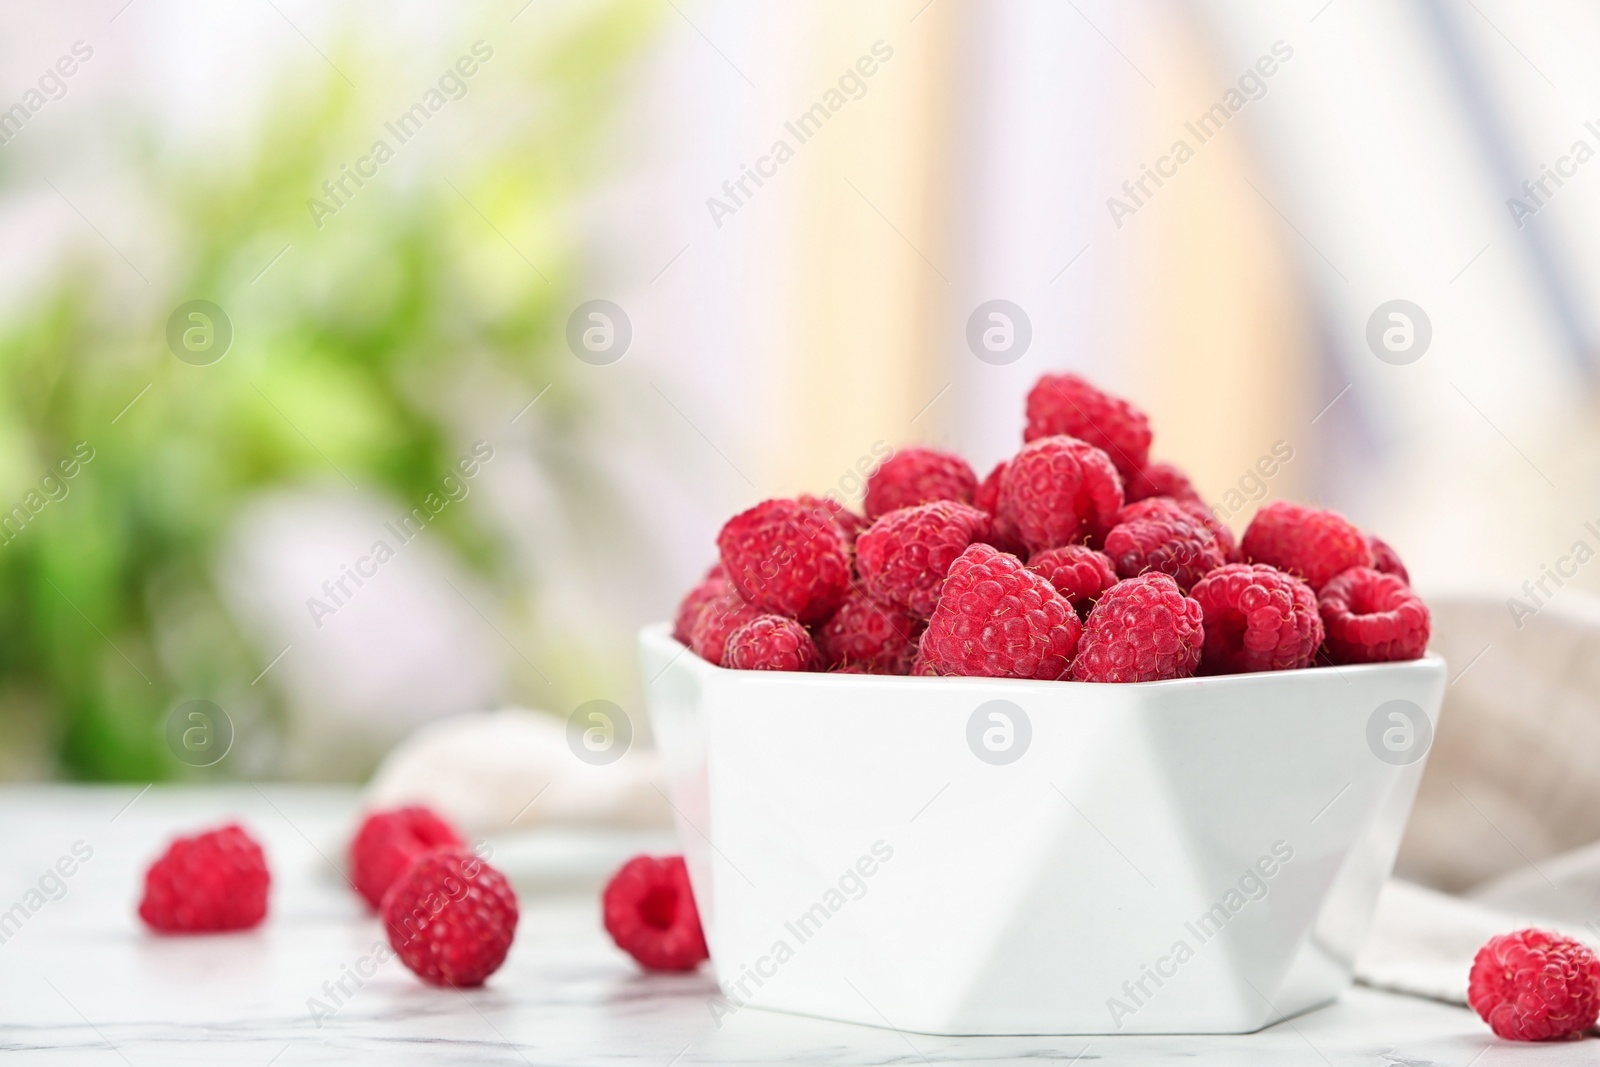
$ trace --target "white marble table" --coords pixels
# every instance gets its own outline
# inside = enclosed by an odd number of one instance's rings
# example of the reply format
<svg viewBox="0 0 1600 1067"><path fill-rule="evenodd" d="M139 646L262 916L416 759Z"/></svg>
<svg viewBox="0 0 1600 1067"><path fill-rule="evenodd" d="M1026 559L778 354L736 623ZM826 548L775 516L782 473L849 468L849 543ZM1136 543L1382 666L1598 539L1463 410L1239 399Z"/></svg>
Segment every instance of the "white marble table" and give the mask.
<svg viewBox="0 0 1600 1067"><path fill-rule="evenodd" d="M1497 1042L1467 1010L1355 988L1338 1004L1245 1037L951 1039L899 1033L752 1010L738 1012L718 1027L708 1007L709 976L644 976L604 937L593 888L519 886L523 916L508 962L485 988L464 994L425 987L393 959L336 1002L324 986L365 965L382 932L327 863L347 833L354 792L298 786L167 788L49 786L0 788L0 1051L5 1063L136 1065L201 1064L590 1064L801 1063L816 1064L1072 1062L1250 1064L1558 1065L1600 1062L1600 1042L1521 1047ZM263 840L275 876L270 917L257 932L214 937L157 939L144 931L133 914L143 867L171 834L237 816ZM34 897L27 894L75 847L92 855ZM333 1011L317 1021L307 1003L315 996Z"/></svg>

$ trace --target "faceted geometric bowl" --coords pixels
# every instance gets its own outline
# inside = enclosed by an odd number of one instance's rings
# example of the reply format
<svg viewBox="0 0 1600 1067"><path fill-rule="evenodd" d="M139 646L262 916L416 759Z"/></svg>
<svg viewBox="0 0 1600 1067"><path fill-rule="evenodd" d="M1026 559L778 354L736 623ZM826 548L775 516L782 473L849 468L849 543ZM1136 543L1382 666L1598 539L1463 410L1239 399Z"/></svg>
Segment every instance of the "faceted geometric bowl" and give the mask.
<svg viewBox="0 0 1600 1067"><path fill-rule="evenodd" d="M1447 674L1443 659L1124 685L737 671L711 666L675 641L664 623L640 633L650 715L723 1001L710 1005L718 1021L748 1005L915 1032L948 1035L1249 1032L1335 999L1347 984L1381 884L1390 872L1436 722Z"/></svg>

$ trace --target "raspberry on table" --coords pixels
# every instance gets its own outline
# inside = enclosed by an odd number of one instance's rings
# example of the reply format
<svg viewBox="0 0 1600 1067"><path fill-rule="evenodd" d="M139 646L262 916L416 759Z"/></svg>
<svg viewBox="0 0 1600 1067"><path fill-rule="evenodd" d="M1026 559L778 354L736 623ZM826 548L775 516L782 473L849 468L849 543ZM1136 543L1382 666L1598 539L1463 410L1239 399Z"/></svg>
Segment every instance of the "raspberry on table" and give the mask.
<svg viewBox="0 0 1600 1067"><path fill-rule="evenodd" d="M708 662L719 666L723 664L728 637L737 629L764 613L743 600L738 593L730 588L704 605L691 633L690 646L694 653Z"/></svg>
<svg viewBox="0 0 1600 1067"><path fill-rule="evenodd" d="M1028 568L1046 578L1073 606L1082 618L1102 593L1118 581L1115 565L1108 555L1082 545L1068 545L1041 551L1028 558Z"/></svg>
<svg viewBox="0 0 1600 1067"><path fill-rule="evenodd" d="M1409 585L1410 581L1408 572L1397 552L1383 540L1369 533L1366 537L1374 559L1373 568L1381 572L1397 576Z"/></svg>
<svg viewBox="0 0 1600 1067"><path fill-rule="evenodd" d="M853 544L857 537L869 524L866 519L845 507L841 502L830 497L804 493L795 498L797 503L815 512L819 511L827 515L835 523L846 545Z"/></svg>
<svg viewBox="0 0 1600 1067"><path fill-rule="evenodd" d="M854 590L831 618L818 629L816 637L819 653L831 670L838 672L850 667L860 668L863 673L898 675L908 674L916 654L916 638L921 635L919 622L908 610L879 602L860 590Z"/></svg>
<svg viewBox="0 0 1600 1067"><path fill-rule="evenodd" d="M868 480L864 502L866 518L871 521L890 511L938 500L950 500L970 504L978 482L969 464L959 456L927 448L914 447L899 450L883 462Z"/></svg>
<svg viewBox="0 0 1600 1067"><path fill-rule="evenodd" d="M722 567L720 563L714 564L698 584L685 595L679 605L674 617L673 638L685 645L690 645L694 625L705 605L729 589Z"/></svg>
<svg viewBox="0 0 1600 1067"><path fill-rule="evenodd" d="M1069 436L1040 437L1024 446L1009 462L1002 476L998 501L1000 519L1011 522L1030 553L1071 543L1092 542L1103 536L1123 502L1120 478L1105 451Z"/></svg>
<svg viewBox="0 0 1600 1067"><path fill-rule="evenodd" d="M1585 944L1560 935L1530 928L1491 938L1476 954L1469 976L1468 1003L1500 1038L1513 1041L1541 1041L1577 1038L1594 1025L1600 1014L1600 960Z"/></svg>
<svg viewBox="0 0 1600 1067"><path fill-rule="evenodd" d="M731 584L747 602L765 612L789 616L803 623L819 622L828 617L842 601L850 583L850 551L836 522L830 522L818 509L790 499L769 499L731 518L717 535L722 565Z"/></svg>
<svg viewBox="0 0 1600 1067"><path fill-rule="evenodd" d="M1267 564L1300 577L1317 591L1334 576L1353 567L1369 567L1373 563L1371 550L1362 532L1336 512L1276 500L1259 510L1247 528L1240 546L1244 561Z"/></svg>
<svg viewBox="0 0 1600 1067"><path fill-rule="evenodd" d="M726 642L723 665L731 669L804 672L818 670L819 654L810 632L797 621L783 616L767 614L758 616L732 632Z"/></svg>
<svg viewBox="0 0 1600 1067"><path fill-rule="evenodd" d="M1206 574L1226 563L1226 554L1212 530L1192 511L1170 498L1154 497L1123 507L1117 514L1115 524L1104 538L1105 554L1113 560L1119 575L1129 579L1150 571L1169 574L1185 594Z"/></svg>
<svg viewBox="0 0 1600 1067"><path fill-rule="evenodd" d="M1084 626L1072 674L1076 680L1090 682L1133 683L1193 676L1201 658L1204 634L1202 605L1183 594L1169 575L1153 572L1121 581L1101 595Z"/></svg>
<svg viewBox="0 0 1600 1067"><path fill-rule="evenodd" d="M1326 583L1317 597L1326 636L1326 650L1335 664L1412 660L1424 656L1431 630L1431 615L1426 605L1402 578L1367 567L1353 567Z"/></svg>
<svg viewBox="0 0 1600 1067"><path fill-rule="evenodd" d="M418 856L438 848L460 848L466 842L454 828L431 809L423 806L407 806L400 808L375 812L367 816L349 845L348 860L351 881L359 893L375 911L380 906L384 893Z"/></svg>
<svg viewBox="0 0 1600 1067"><path fill-rule="evenodd" d="M1130 503L1154 497L1169 497L1176 500L1203 503L1201 496L1185 473L1174 465L1162 462L1151 462L1132 475L1124 478L1124 491L1126 500Z"/></svg>
<svg viewBox="0 0 1600 1067"><path fill-rule="evenodd" d="M931 616L939 599L941 586L951 565L967 546L986 537L991 523L987 514L971 506L953 501L936 501L894 511L880 517L857 539L856 563L865 592L882 603L904 609L920 619Z"/></svg>
<svg viewBox="0 0 1600 1067"><path fill-rule="evenodd" d="M383 898L381 910L389 942L405 965L426 982L438 986L467 987L479 986L502 965L513 940L519 916L517 899L505 877L468 850L442 849L421 856L397 879Z"/></svg>
<svg viewBox="0 0 1600 1067"><path fill-rule="evenodd" d="M1229 564L1213 571L1196 583L1190 594L1203 609L1204 638L1201 670L1208 675L1297 669L1310 666L1323 640L1324 630L1315 593L1302 580L1264 564Z"/></svg>
<svg viewBox="0 0 1600 1067"><path fill-rule="evenodd" d="M691 971L709 956L684 860L681 856L652 857L640 855L626 862L606 885L602 898L604 927L615 943L648 971Z"/></svg>
<svg viewBox="0 0 1600 1067"><path fill-rule="evenodd" d="M1146 466L1152 435L1146 415L1124 399L1105 393L1077 374L1042 375L1027 396L1025 442L1056 435L1066 435L1082 440L1105 452L1123 477L1132 477Z"/></svg>
<svg viewBox="0 0 1600 1067"><path fill-rule="evenodd" d="M1027 678L1053 680L1067 677L1082 627L1071 604L1044 578L1025 567L1018 558L981 543L969 546L950 568L937 607L919 644L919 670L945 675Z"/></svg>
<svg viewBox="0 0 1600 1067"><path fill-rule="evenodd" d="M142 920L153 930L166 934L221 932L248 929L260 924L267 912L270 877L262 847L239 825L230 823L218 829L175 839L146 872L144 892L138 911Z"/></svg>

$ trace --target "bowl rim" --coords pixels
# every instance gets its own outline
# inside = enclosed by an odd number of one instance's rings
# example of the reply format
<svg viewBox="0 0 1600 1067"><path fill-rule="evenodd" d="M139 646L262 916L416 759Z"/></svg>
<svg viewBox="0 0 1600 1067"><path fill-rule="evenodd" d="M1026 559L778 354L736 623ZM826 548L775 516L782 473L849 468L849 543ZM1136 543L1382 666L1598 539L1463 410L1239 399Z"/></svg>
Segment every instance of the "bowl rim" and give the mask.
<svg viewBox="0 0 1600 1067"><path fill-rule="evenodd" d="M688 653L689 669L737 677L752 684L879 685L948 687L953 683L964 685L1001 685L1009 687L1047 687L1051 692L1168 691L1224 685L1267 685L1294 678L1296 685L1337 678L1349 683L1348 674L1360 676L1406 670L1421 670L1443 674L1447 666L1444 657L1430 649L1419 659L1217 675L1201 675L1136 683L1112 683L977 676L933 676L846 674L831 672L784 672L732 669L708 662L673 637L671 622L661 621L642 626L638 635L640 643L653 642L674 646L679 650L659 673L663 674Z"/></svg>

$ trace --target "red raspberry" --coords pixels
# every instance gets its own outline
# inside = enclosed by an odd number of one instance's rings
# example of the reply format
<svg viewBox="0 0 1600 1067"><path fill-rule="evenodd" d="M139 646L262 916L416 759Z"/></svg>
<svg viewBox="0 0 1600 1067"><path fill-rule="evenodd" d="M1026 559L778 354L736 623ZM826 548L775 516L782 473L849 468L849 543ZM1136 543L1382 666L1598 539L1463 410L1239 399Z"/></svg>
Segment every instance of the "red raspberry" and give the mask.
<svg viewBox="0 0 1600 1067"><path fill-rule="evenodd" d="M1147 464L1135 474L1125 479L1124 485L1126 501L1132 502L1159 496L1169 497L1179 501L1202 502L1200 495L1184 472L1172 464L1157 462Z"/></svg>
<svg viewBox="0 0 1600 1067"><path fill-rule="evenodd" d="M604 924L613 941L648 971L691 971L709 956L684 861L679 855L657 858L641 855L629 860L608 882L602 896Z"/></svg>
<svg viewBox="0 0 1600 1067"><path fill-rule="evenodd" d="M1210 506L1200 501L1187 501L1179 500L1179 505L1189 511L1211 530L1223 551L1227 563L1244 562L1238 547L1238 543L1231 529L1218 517Z"/></svg>
<svg viewBox="0 0 1600 1067"><path fill-rule="evenodd" d="M990 520L986 514L973 507L953 501L936 501L909 508L898 509L881 517L857 540L857 565L866 593L883 603L907 610L919 618L931 617L939 598L941 586L951 565L967 546L988 535Z"/></svg>
<svg viewBox="0 0 1600 1067"><path fill-rule="evenodd" d="M1007 460L1002 460L993 467L974 492L973 505L993 516L997 511L1001 478L1008 464Z"/></svg>
<svg viewBox="0 0 1600 1067"><path fill-rule="evenodd" d="M921 654L921 650L913 663L910 675L916 677L934 677L941 676L941 672L935 668L929 660Z"/></svg>
<svg viewBox="0 0 1600 1067"><path fill-rule="evenodd" d="M1067 677L1082 626L1071 605L1046 579L1026 568L1016 557L976 543L965 550L950 568L939 603L920 642L921 669L929 673L966 676L1013 677L1053 680Z"/></svg>
<svg viewBox="0 0 1600 1067"><path fill-rule="evenodd" d="M1104 451L1066 435L1040 438L1024 446L1008 464L1002 476L998 504L1000 518L1012 522L1021 539L1031 552L1102 537L1123 503L1120 478Z"/></svg>
<svg viewBox="0 0 1600 1067"><path fill-rule="evenodd" d="M906 610L880 603L859 590L852 592L842 606L818 631L817 642L822 659L836 671L848 667L859 667L866 673L901 675L908 673L916 653L917 620Z"/></svg>
<svg viewBox="0 0 1600 1067"><path fill-rule="evenodd" d="M1368 534L1366 538L1374 558L1373 568L1383 573L1391 574L1410 584L1409 574L1401 559L1392 547L1376 536Z"/></svg>
<svg viewBox="0 0 1600 1067"><path fill-rule="evenodd" d="M737 629L763 613L747 603L731 589L704 605L691 633L690 646L697 656L715 665L723 664L728 637Z"/></svg>
<svg viewBox="0 0 1600 1067"><path fill-rule="evenodd" d="M1212 571L1194 586L1190 595L1201 604L1204 615L1203 671L1209 675L1297 669L1310 666L1325 636L1315 594L1303 581L1264 564L1231 564Z"/></svg>
<svg viewBox="0 0 1600 1067"><path fill-rule="evenodd" d="M742 670L815 671L819 664L818 651L808 630L797 621L783 616L767 614L758 616L732 632L727 639L723 665L729 668Z"/></svg>
<svg viewBox="0 0 1600 1067"><path fill-rule="evenodd" d="M159 933L200 933L248 929L261 923L267 912L270 876L261 846L238 824L230 824L218 829L175 839L146 872L144 893L138 913L148 926Z"/></svg>
<svg viewBox="0 0 1600 1067"><path fill-rule="evenodd" d="M1336 512L1278 501L1267 505L1257 512L1245 533L1241 546L1243 557L1248 562L1265 563L1300 577L1317 590L1336 575L1352 567L1369 567L1372 562L1372 553L1363 534Z"/></svg>
<svg viewBox="0 0 1600 1067"><path fill-rule="evenodd" d="M380 906L384 893L418 856L438 848L460 848L465 842L454 828L427 807L411 806L371 814L363 822L349 846L348 855L350 878L358 892L375 911Z"/></svg>
<svg viewBox="0 0 1600 1067"><path fill-rule="evenodd" d="M1046 578L1074 607L1080 614L1084 614L1099 596L1118 581L1114 563L1106 554L1081 545L1068 545L1042 551L1031 556L1028 562L1028 568Z"/></svg>
<svg viewBox="0 0 1600 1067"><path fill-rule="evenodd" d="M389 942L405 965L433 986L478 987L501 966L513 940L519 916L517 899L505 877L467 850L443 849L423 855L394 883L384 897L381 908Z"/></svg>
<svg viewBox="0 0 1600 1067"><path fill-rule="evenodd" d="M1085 624L1072 677L1085 682L1143 682L1192 676L1201 658L1203 639L1203 612L1200 604L1182 593L1171 577L1156 571L1120 582L1102 595Z"/></svg>
<svg viewBox="0 0 1600 1067"><path fill-rule="evenodd" d="M1105 535L1104 552L1114 561L1119 575L1130 578L1152 571L1169 574L1185 594L1206 574L1226 563L1226 555L1211 529L1192 511L1170 498L1154 497L1123 507L1116 516L1116 525Z"/></svg>
<svg viewBox="0 0 1600 1067"><path fill-rule="evenodd" d="M1343 664L1419 659L1425 652L1432 626L1428 607L1401 578L1366 567L1356 567L1342 573L1324 585L1319 595L1319 607L1327 638L1327 650L1334 663Z"/></svg>
<svg viewBox="0 0 1600 1067"><path fill-rule="evenodd" d="M1081 377L1068 373L1059 375L1043 374L1028 395L1026 405L1027 423L1024 436L1025 443L1055 435L1066 435L1080 439L1105 452L1123 477L1133 477L1146 465L1152 436L1146 416L1126 401L1103 392Z"/></svg>
<svg viewBox="0 0 1600 1067"><path fill-rule="evenodd" d="M805 623L823 621L842 601L850 583L849 551L837 523L829 522L819 510L789 499L767 500L727 521L718 536L721 561L731 584L747 602L765 612L786 615Z"/></svg>
<svg viewBox="0 0 1600 1067"><path fill-rule="evenodd" d="M675 616L673 637L686 646L691 642L694 625L705 605L729 589L721 564L713 565L700 582L681 600Z"/></svg>
<svg viewBox="0 0 1600 1067"><path fill-rule="evenodd" d="M846 508L842 503L830 497L820 497L813 494L800 494L795 498L797 503L814 511L820 510L833 520L846 544L853 544L858 535L869 525L867 520Z"/></svg>
<svg viewBox="0 0 1600 1067"><path fill-rule="evenodd" d="M1566 937L1531 928L1491 938L1477 953L1469 975L1468 1002L1499 1038L1514 1041L1543 1041L1578 1037L1595 1024L1600 1012L1600 959L1584 944Z"/></svg>
<svg viewBox="0 0 1600 1067"><path fill-rule="evenodd" d="M971 504L978 483L974 472L965 460L955 455L924 448L907 448L897 452L884 461L868 480L864 502L866 516L870 521L890 511L938 500L950 500Z"/></svg>
<svg viewBox="0 0 1600 1067"><path fill-rule="evenodd" d="M1001 551L1022 556L1027 556L1027 550L1012 522L998 514L998 503L1001 479L1009 461L1002 460L994 467L975 491L973 501L974 506L988 513L991 517L990 536L985 541Z"/></svg>

